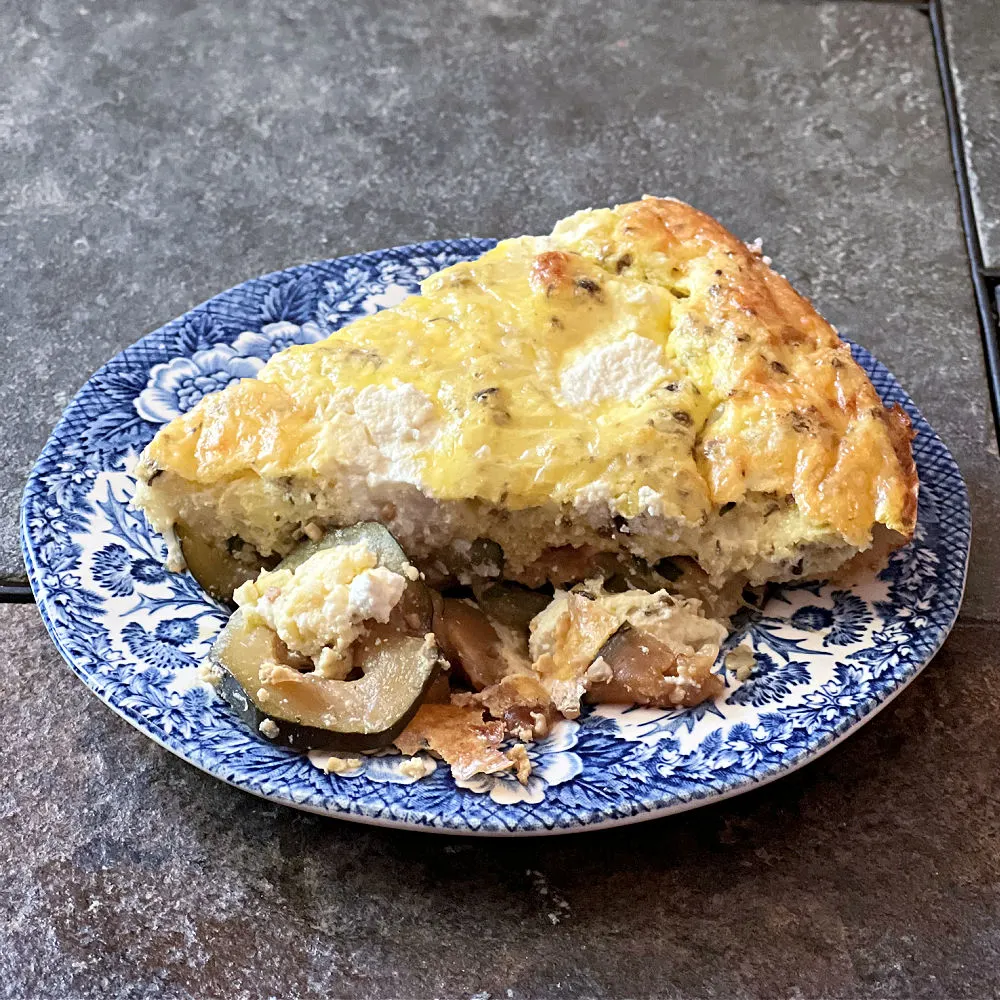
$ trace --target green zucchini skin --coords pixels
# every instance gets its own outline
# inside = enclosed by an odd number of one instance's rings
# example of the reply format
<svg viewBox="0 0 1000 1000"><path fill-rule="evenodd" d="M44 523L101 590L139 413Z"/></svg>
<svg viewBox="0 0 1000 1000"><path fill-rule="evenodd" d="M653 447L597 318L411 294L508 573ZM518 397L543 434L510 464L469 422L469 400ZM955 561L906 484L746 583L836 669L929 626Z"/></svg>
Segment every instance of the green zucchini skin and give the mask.
<svg viewBox="0 0 1000 1000"><path fill-rule="evenodd" d="M368 751L387 747L406 727L421 705L428 690L440 672L440 663L431 671L418 697L413 701L408 710L385 729L372 733L339 732L303 724L265 713L251 698L234 675L216 659L211 660L222 673L216 690L237 714L243 723L262 739L274 744L298 750ZM260 731L261 725L269 720L277 727L278 732L273 738Z"/></svg>
<svg viewBox="0 0 1000 1000"><path fill-rule="evenodd" d="M236 610L213 646L208 658L218 679L217 689L222 698L235 710L243 723L268 742L300 750L366 751L386 747L404 729L418 709L446 662L436 644L424 645L413 656L413 672L423 676L419 689L403 711L373 729L358 730L356 718L350 721L341 720L342 729L315 726L263 707L249 688L256 688L255 672L232 656L233 641L246 627L242 610ZM365 522L346 528L330 531L322 540L305 542L285 558L276 568L295 569L319 551L334 546L364 542L377 554L379 564L395 572L403 573L408 566L405 554L385 527L375 522ZM433 601L426 585L416 580L409 582L399 605L394 627L401 645L413 650L414 638L426 636L433 628ZM266 628L271 641L255 630L243 633L260 647L260 662L267 660L282 662L283 643ZM365 682L363 677L360 681L332 682L349 684ZM374 667L384 672L384 665Z"/></svg>

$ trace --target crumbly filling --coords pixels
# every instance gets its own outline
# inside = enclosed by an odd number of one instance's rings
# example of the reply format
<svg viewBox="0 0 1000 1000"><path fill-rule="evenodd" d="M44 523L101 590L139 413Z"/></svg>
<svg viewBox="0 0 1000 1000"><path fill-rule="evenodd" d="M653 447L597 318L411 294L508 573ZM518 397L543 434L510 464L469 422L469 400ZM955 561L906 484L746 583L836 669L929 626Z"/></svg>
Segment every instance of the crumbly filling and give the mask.
<svg viewBox="0 0 1000 1000"><path fill-rule="evenodd" d="M404 576L378 565L378 556L363 543L323 548L294 569L280 569L262 572L257 579L238 587L233 599L254 620L266 625L284 642L290 652L313 661L317 673L325 678L344 679L351 670L351 647L364 632L366 622L387 622L392 611L401 598L407 582Z"/></svg>
<svg viewBox="0 0 1000 1000"><path fill-rule="evenodd" d="M561 716L572 719L580 714L582 700L632 701L669 707L696 704L719 693L721 682L713 668L728 630L723 622L705 616L700 602L659 591L629 590L622 593L607 593L601 580L593 580L570 591L557 591L551 603L529 623L528 658L509 661L503 677L471 698L459 694L460 702L472 702L505 713L516 706L526 709L533 723L539 707L550 707Z"/></svg>
<svg viewBox="0 0 1000 1000"><path fill-rule="evenodd" d="M777 579L826 578L857 551L837 533L812 523L787 496L749 494L742 502L707 511L698 508L681 514L664 509L664 498L647 486L640 489L641 508L623 513L624 497L616 496L608 484L599 481L578 495L575 503L512 510L480 501L437 501L406 482L378 483L369 468L341 469L334 482L278 481L246 476L230 482L199 486L164 472L151 488L139 480L136 499L154 525L170 539L175 524L186 525L191 533L222 547L238 544L263 557L289 554L304 535L311 537L321 528L378 520L387 527L414 563L431 576L469 582L473 571L535 585L554 553L609 554L640 558L654 564L662 558L687 557L697 562L716 588L738 577L755 584ZM185 562L176 541L172 548L171 568L182 569ZM594 573L594 568L569 578L574 582Z"/></svg>

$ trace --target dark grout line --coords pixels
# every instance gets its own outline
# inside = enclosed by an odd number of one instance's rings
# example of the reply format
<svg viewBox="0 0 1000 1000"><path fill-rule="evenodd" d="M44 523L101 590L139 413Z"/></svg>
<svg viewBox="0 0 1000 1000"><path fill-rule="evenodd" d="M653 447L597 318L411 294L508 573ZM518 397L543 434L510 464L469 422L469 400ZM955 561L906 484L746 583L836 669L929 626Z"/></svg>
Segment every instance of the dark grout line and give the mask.
<svg viewBox="0 0 1000 1000"><path fill-rule="evenodd" d="M941 0L930 0L929 9L932 39L935 51L947 122L954 171L959 197L960 211L986 363L996 439L1000 443L1000 336L991 293L992 278L985 269L978 237L978 231L971 196L971 190L946 35L941 10Z"/></svg>
<svg viewBox="0 0 1000 1000"><path fill-rule="evenodd" d="M28 584L4 584L0 583L0 605L7 604L29 604L34 603L34 596L30 587Z"/></svg>
<svg viewBox="0 0 1000 1000"><path fill-rule="evenodd" d="M868 6L881 6L891 8L908 9L915 10L920 13L929 14L930 0L856 0ZM829 0L774 0L772 1L790 6L819 6L829 2Z"/></svg>

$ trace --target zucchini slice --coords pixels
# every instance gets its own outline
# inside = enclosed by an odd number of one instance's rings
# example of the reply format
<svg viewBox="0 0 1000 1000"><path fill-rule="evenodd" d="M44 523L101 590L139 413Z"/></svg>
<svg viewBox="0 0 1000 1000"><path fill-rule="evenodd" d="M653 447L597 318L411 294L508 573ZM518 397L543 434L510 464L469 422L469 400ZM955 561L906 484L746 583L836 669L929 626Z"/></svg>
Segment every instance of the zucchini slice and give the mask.
<svg viewBox="0 0 1000 1000"><path fill-rule="evenodd" d="M300 749L369 750L389 745L412 718L438 674L441 658L434 640L400 633L385 625L372 628L356 647L355 662L363 675L355 680L332 680L296 670L279 638L266 626L247 627L242 610L236 612L212 649L209 660L221 670L220 693L248 726L272 742Z"/></svg>
<svg viewBox="0 0 1000 1000"><path fill-rule="evenodd" d="M220 674L219 692L249 726L273 742L301 749L368 750L388 745L413 716L444 664L433 635L433 600L427 587L419 580L410 580L386 624L373 624L354 646L354 679L336 680L302 670L312 664L292 654L278 636L264 624L250 624L243 609L236 611L212 648L209 658ZM379 565L404 575L409 568L405 554L385 527L372 521L329 532L323 539L302 543L276 567L293 570L319 551L335 546L365 543L377 556Z"/></svg>
<svg viewBox="0 0 1000 1000"><path fill-rule="evenodd" d="M207 541L190 531L178 521L175 528L187 569L202 588L215 599L232 606L232 593L244 583L254 579L265 565L265 561L260 559L246 561L239 559L231 552Z"/></svg>

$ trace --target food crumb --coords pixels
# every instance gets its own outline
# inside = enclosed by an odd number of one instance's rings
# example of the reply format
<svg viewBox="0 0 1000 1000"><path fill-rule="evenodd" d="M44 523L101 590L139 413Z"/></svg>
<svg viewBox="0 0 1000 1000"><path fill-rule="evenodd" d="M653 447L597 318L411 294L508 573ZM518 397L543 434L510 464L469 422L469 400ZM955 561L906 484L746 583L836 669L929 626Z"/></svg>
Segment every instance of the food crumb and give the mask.
<svg viewBox="0 0 1000 1000"><path fill-rule="evenodd" d="M318 541L323 538L325 533L321 527L314 522L309 522L303 526L303 532L311 541Z"/></svg>
<svg viewBox="0 0 1000 1000"><path fill-rule="evenodd" d="M741 644L729 652L725 659L726 668L735 675L739 681L744 681L749 678L755 666L755 656L751 647Z"/></svg>
<svg viewBox="0 0 1000 1000"><path fill-rule="evenodd" d="M259 724L258 729L261 734L267 738L272 740L278 737L280 730L276 723L271 718L266 718Z"/></svg>
<svg viewBox="0 0 1000 1000"><path fill-rule="evenodd" d="M613 677L613 673L610 667L602 657L598 656L586 671L586 676L587 680L593 683L598 683L610 681Z"/></svg>
<svg viewBox="0 0 1000 1000"><path fill-rule="evenodd" d="M406 759L400 764L398 769L400 773L416 780L422 779L430 775L436 768L435 762L428 757L415 756Z"/></svg>
<svg viewBox="0 0 1000 1000"><path fill-rule="evenodd" d="M514 763L517 780L523 785L527 785L530 776L532 771L532 765L527 752L527 747L522 743L514 746L506 752L506 756Z"/></svg>
<svg viewBox="0 0 1000 1000"><path fill-rule="evenodd" d="M344 758L331 755L322 768L327 773L340 774L357 769L361 766L362 762L360 758Z"/></svg>
<svg viewBox="0 0 1000 1000"><path fill-rule="evenodd" d="M533 725L533 734L534 739L541 739L548 735L549 729L548 718L544 712L536 712L532 711L530 715Z"/></svg>
<svg viewBox="0 0 1000 1000"><path fill-rule="evenodd" d="M198 667L198 676L200 680L214 687L218 686L222 678L222 671L219 666L208 659L204 659Z"/></svg>

